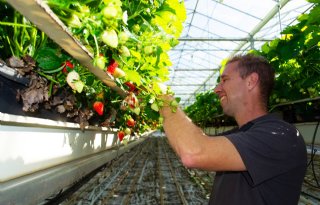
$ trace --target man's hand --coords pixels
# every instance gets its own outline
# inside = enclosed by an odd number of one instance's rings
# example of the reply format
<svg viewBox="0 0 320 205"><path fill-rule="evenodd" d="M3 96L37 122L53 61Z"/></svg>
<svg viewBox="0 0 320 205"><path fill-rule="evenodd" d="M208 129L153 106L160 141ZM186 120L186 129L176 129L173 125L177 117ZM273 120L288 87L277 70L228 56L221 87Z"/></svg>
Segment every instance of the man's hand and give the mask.
<svg viewBox="0 0 320 205"><path fill-rule="evenodd" d="M179 105L180 98L176 98L172 95L170 94L166 94L164 95L160 95L159 97L162 101L163 102L161 107L160 108L160 114L162 109L162 108L169 107L170 107L170 108L172 112L176 112Z"/></svg>

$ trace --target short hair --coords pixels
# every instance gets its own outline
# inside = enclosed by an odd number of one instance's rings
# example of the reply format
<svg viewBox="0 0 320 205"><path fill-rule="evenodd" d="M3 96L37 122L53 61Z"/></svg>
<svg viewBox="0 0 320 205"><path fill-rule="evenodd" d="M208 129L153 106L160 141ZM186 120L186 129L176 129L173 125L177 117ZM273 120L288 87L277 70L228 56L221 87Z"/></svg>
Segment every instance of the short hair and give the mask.
<svg viewBox="0 0 320 205"><path fill-rule="evenodd" d="M252 73L257 73L259 77L259 82L258 82L260 89L262 103L267 107L269 100L269 98L272 92L274 85L275 72L273 68L266 58L257 55L251 54L246 54L242 55L237 55L228 60L226 65L235 62L237 62L238 67L240 76L241 78L245 78L246 77Z"/></svg>

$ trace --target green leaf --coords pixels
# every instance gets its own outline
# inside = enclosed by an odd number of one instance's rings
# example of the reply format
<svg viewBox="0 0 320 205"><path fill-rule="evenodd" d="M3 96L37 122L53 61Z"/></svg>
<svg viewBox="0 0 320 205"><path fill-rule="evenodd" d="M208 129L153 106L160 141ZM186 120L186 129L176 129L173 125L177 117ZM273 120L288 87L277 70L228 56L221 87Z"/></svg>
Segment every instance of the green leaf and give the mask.
<svg viewBox="0 0 320 205"><path fill-rule="evenodd" d="M158 65L160 61L160 56L163 51L161 47L158 46L156 52L157 59L155 65L155 66L159 66Z"/></svg>
<svg viewBox="0 0 320 205"><path fill-rule="evenodd" d="M148 119L154 120L158 120L160 116L159 112L156 111L152 109L150 103L148 107L147 105L144 109L145 114Z"/></svg>
<svg viewBox="0 0 320 205"><path fill-rule="evenodd" d="M85 81L85 84L88 86L92 86L94 82L94 78L95 80L94 76L90 75L89 77L88 75Z"/></svg>
<svg viewBox="0 0 320 205"><path fill-rule="evenodd" d="M57 56L57 50L52 48L44 47L38 51L38 55L36 56L36 60L39 65L39 67L46 71L53 70L59 68L64 61L65 59Z"/></svg>
<svg viewBox="0 0 320 205"><path fill-rule="evenodd" d="M270 42L270 47L272 48L276 48L278 45L280 41L280 39L276 39Z"/></svg>
<svg viewBox="0 0 320 205"><path fill-rule="evenodd" d="M319 3L319 1L317 0L307 0L308 2L313 3Z"/></svg>
<svg viewBox="0 0 320 205"><path fill-rule="evenodd" d="M141 83L141 77L139 73L137 71L133 70L127 70L125 71L126 73L126 79L127 81L131 81L135 83L135 84L139 86Z"/></svg>
<svg viewBox="0 0 320 205"><path fill-rule="evenodd" d="M159 108L156 102L155 102L151 104L151 109L152 109L157 112L159 111Z"/></svg>
<svg viewBox="0 0 320 205"><path fill-rule="evenodd" d="M130 50L130 52L132 56L133 57L134 57L138 60L142 59L141 58L141 54L140 53L133 50Z"/></svg>
<svg viewBox="0 0 320 205"><path fill-rule="evenodd" d="M268 54L270 50L268 43L265 43L261 48L262 51L266 54Z"/></svg>

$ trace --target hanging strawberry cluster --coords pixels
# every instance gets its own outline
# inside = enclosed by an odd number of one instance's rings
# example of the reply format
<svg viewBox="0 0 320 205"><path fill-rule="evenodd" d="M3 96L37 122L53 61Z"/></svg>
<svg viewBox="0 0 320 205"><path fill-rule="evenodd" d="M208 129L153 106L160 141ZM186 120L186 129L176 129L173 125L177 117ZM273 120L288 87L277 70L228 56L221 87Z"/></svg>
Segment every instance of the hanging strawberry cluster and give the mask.
<svg viewBox="0 0 320 205"><path fill-rule="evenodd" d="M93 56L93 64L108 74L122 88L128 92L127 98L123 99L111 94L109 88L97 82L97 78L92 79L91 75L76 62L72 60L65 62L62 72L65 73L67 84L77 93L86 93L90 98L92 108L98 116L102 116L102 125L111 125L105 121L112 119L110 112L112 108L118 110L112 122L121 130L131 134L135 131L139 133L151 128L155 121L159 121L159 107L162 103L156 98L161 92L158 85L168 80L169 73L168 68L172 65L167 52L178 43L177 39L182 31L182 23L187 16L183 2L178 0L134 1L106 0L72 1L48 0L47 4L86 48ZM97 97L100 93L104 93L103 97Z"/></svg>

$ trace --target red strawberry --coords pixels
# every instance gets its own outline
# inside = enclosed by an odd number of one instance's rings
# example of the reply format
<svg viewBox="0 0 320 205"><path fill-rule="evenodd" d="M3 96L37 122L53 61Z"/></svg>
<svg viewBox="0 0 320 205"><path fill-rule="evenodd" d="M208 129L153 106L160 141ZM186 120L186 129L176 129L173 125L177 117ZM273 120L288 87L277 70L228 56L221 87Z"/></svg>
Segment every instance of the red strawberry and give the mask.
<svg viewBox="0 0 320 205"><path fill-rule="evenodd" d="M124 131L119 131L117 134L118 137L120 141L122 141L125 135Z"/></svg>
<svg viewBox="0 0 320 205"><path fill-rule="evenodd" d="M98 101L97 101L95 102L94 102L93 106L94 110L99 114L97 115L103 115L104 108L104 104L102 102Z"/></svg>
<svg viewBox="0 0 320 205"><path fill-rule="evenodd" d="M135 120L131 118L127 120L127 126L132 127L135 125Z"/></svg>
<svg viewBox="0 0 320 205"><path fill-rule="evenodd" d="M72 69L73 71L74 65L68 60L64 62L63 65L64 66L62 70L63 73L67 73L71 71Z"/></svg>
<svg viewBox="0 0 320 205"><path fill-rule="evenodd" d="M127 91L131 92L135 91L136 87L134 84L128 81L128 82L123 83L127 86L128 86L129 90Z"/></svg>
<svg viewBox="0 0 320 205"><path fill-rule="evenodd" d="M107 72L108 72L112 75L113 75L115 71L118 66L118 64L113 58L110 62L109 66L107 68Z"/></svg>

